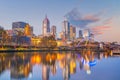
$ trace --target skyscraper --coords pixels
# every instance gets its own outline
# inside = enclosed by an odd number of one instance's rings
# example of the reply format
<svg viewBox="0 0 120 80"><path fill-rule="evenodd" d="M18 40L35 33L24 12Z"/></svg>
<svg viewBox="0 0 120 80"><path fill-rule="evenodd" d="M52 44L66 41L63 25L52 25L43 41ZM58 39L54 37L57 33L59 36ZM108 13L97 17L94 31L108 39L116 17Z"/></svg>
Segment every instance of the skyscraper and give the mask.
<svg viewBox="0 0 120 80"><path fill-rule="evenodd" d="M43 33L42 31L43 36L46 36L49 32L50 34L50 23L48 17L47 19L47 15L43 21L43 30L42 28Z"/></svg>
<svg viewBox="0 0 120 80"><path fill-rule="evenodd" d="M79 38L83 38L82 30L79 30Z"/></svg>
<svg viewBox="0 0 120 80"><path fill-rule="evenodd" d="M59 38L63 40L65 39L65 34L64 36L65 33L63 31L59 33Z"/></svg>
<svg viewBox="0 0 120 80"><path fill-rule="evenodd" d="M66 20L64 20L63 23L63 30L65 37L66 40L70 40L70 23Z"/></svg>
<svg viewBox="0 0 120 80"><path fill-rule="evenodd" d="M90 30L89 29L85 29L83 32L83 35L84 39L89 40L90 36Z"/></svg>
<svg viewBox="0 0 120 80"><path fill-rule="evenodd" d="M70 28L70 40L74 40L76 36L76 28L75 27L71 25Z"/></svg>
<svg viewBox="0 0 120 80"><path fill-rule="evenodd" d="M51 33L55 38L56 36L56 26L53 25L51 28Z"/></svg>

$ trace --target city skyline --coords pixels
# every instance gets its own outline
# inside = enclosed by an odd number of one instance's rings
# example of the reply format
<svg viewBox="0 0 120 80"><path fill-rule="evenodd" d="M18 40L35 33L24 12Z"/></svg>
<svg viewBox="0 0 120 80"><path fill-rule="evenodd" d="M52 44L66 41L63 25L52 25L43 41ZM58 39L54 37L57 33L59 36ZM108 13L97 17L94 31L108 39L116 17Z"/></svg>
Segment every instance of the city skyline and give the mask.
<svg viewBox="0 0 120 80"><path fill-rule="evenodd" d="M2 26L6 29L12 29L12 22L21 21L29 23L32 27L33 25L34 30L33 32L37 35L43 34L42 33L42 23L47 13L48 18L50 21L50 27L54 25L55 25L57 29L57 33L61 32L62 30L62 21L63 23L65 16L69 20L71 24L75 25L78 29L77 30L81 29L90 28L92 32L96 34L95 36L95 40L100 41L116 41L120 42L120 38L118 37L120 34L119 29L120 31L119 24L120 18L119 13L120 13L119 9L120 5L120 1L116 1L116 2L113 0L106 1L102 0L101 1L97 0L93 1L87 0L80 0L72 1L74 0L68 1L69 0L63 1L65 0L58 1L54 0L48 1L50 0L39 0L41 1L33 0L35 1L29 0L30 1L24 0L19 1L13 0L9 1L5 0L1 0L0 3L0 12L1 10L0 19L0 26ZM77 16L73 16L73 12L75 15ZM77 37L78 35L78 30L77 32Z"/></svg>

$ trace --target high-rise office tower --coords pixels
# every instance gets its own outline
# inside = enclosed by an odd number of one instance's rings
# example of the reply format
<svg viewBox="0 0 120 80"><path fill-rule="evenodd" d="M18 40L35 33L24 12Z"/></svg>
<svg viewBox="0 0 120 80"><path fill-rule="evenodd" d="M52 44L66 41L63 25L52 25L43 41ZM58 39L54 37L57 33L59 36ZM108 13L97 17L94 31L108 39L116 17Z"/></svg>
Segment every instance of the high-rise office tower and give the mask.
<svg viewBox="0 0 120 80"><path fill-rule="evenodd" d="M83 35L82 30L79 30L79 38L83 38Z"/></svg>
<svg viewBox="0 0 120 80"><path fill-rule="evenodd" d="M51 33L56 39L56 26L53 25L51 28Z"/></svg>
<svg viewBox="0 0 120 80"><path fill-rule="evenodd" d="M66 20L64 20L63 23L63 30L65 37L66 40L70 40L70 23Z"/></svg>
<svg viewBox="0 0 120 80"><path fill-rule="evenodd" d="M70 40L74 40L76 37L76 27L75 27L71 25L70 28Z"/></svg>
<svg viewBox="0 0 120 80"><path fill-rule="evenodd" d="M89 29L85 29L83 32L83 35L84 39L89 40L90 36L90 30Z"/></svg>
<svg viewBox="0 0 120 80"><path fill-rule="evenodd" d="M47 19L47 15L43 21L43 24L42 29L43 33L42 31L43 36L46 36L49 32L50 34L50 23L48 17Z"/></svg>

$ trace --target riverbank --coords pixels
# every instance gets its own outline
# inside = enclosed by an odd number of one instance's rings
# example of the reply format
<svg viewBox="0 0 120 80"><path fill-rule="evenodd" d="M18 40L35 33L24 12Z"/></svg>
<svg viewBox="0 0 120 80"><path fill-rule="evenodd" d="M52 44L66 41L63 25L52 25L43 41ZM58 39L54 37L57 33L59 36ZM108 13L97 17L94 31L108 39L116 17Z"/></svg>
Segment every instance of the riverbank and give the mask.
<svg viewBox="0 0 120 80"><path fill-rule="evenodd" d="M97 52L107 52L105 50L95 49L86 49L88 48L83 49L79 48L81 49L61 49L57 48L53 49L45 48L47 49L39 49L35 48L37 49L0 49L0 53L5 52L38 52L42 51L40 52L49 51L77 51L90 50Z"/></svg>

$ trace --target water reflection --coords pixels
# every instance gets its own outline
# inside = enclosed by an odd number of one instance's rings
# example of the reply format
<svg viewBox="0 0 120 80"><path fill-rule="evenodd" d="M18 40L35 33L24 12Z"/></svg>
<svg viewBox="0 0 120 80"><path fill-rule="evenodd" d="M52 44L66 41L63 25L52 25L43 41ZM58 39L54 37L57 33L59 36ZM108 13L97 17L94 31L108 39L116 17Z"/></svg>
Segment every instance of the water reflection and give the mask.
<svg viewBox="0 0 120 80"><path fill-rule="evenodd" d="M33 76L33 67L36 65L41 65L40 68L41 68L40 72L42 73L41 78L43 80L52 80L51 76L59 76L57 79L64 80L68 80L70 79L72 75L76 74L78 69L76 68L79 67L79 70L83 70L87 73L85 74L92 74L91 69L93 66L97 65L97 61L98 59L101 60L103 58L108 58L106 57L111 56L111 53L106 53L108 52L102 53L98 53L91 51L85 51L85 50L81 52L40 52L18 53L1 53L0 56L0 77L3 73L4 74L5 69L6 70L10 70L10 78L13 79L17 80L20 79L25 79L29 80L30 78L34 79ZM61 78L60 79L60 74L62 74ZM61 71L62 71L62 73L58 73ZM79 66L76 65L78 64ZM59 68L61 69L58 69Z"/></svg>

